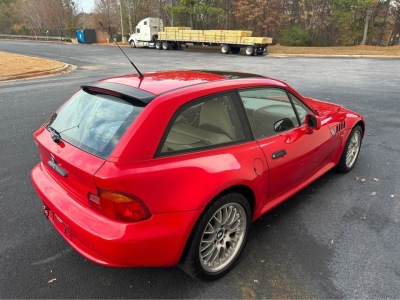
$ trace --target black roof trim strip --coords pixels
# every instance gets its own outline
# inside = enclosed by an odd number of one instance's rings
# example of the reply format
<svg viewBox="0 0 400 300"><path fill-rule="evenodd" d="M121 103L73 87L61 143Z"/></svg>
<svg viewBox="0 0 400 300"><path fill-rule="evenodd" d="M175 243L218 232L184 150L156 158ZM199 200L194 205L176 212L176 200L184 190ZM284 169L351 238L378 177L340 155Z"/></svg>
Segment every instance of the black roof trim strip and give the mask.
<svg viewBox="0 0 400 300"><path fill-rule="evenodd" d="M145 104L147 104L151 101L157 97L158 96L148 92L147 92L137 88L125 85L113 83L98 81L100 82L95 82L81 86L82 89L96 88L118 93L125 97L132 98L141 102Z"/></svg>
<svg viewBox="0 0 400 300"><path fill-rule="evenodd" d="M208 73L225 77L228 79L233 79L252 78L266 78L266 76L250 73L245 72L231 71L212 70L208 70L204 69L206 70L190 70L193 71L205 73Z"/></svg>
<svg viewBox="0 0 400 300"><path fill-rule="evenodd" d="M188 70L191 71L205 73L209 73L211 74L218 75L225 78L217 80L203 82L197 83L191 85L183 86L166 91L162 92L163 93L158 94L159 96L165 94L178 90L183 89L189 87L205 84L218 81L222 81L234 79L258 78L269 78L265 76L250 73L242 72L229 71L207 70Z"/></svg>
<svg viewBox="0 0 400 300"><path fill-rule="evenodd" d="M226 78L224 79L217 80L211 81L209 81L201 82L189 85L179 87L169 90L163 92L157 95L160 96L174 91L183 89L188 87L192 87L195 86L209 83L213 82L222 81L229 80Z"/></svg>

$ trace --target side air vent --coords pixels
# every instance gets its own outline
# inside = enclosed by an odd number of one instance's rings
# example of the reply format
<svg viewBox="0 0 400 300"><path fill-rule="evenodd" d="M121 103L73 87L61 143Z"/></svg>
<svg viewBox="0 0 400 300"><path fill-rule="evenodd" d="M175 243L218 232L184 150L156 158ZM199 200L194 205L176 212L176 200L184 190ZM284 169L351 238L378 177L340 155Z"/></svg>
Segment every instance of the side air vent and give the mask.
<svg viewBox="0 0 400 300"><path fill-rule="evenodd" d="M336 125L336 133L338 133L342 131L343 129L344 131L345 126L345 122L342 122Z"/></svg>

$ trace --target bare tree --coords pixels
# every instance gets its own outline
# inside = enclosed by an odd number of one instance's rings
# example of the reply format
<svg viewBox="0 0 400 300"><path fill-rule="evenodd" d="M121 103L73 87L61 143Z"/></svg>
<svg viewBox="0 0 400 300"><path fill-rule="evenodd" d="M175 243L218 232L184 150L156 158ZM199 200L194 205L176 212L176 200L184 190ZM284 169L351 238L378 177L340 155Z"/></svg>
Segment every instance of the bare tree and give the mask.
<svg viewBox="0 0 400 300"><path fill-rule="evenodd" d="M46 8L44 1L38 0L20 0L20 9L19 11L21 19L23 19L25 24L31 28L35 30L40 34L41 30L48 27L46 18L45 14Z"/></svg>
<svg viewBox="0 0 400 300"><path fill-rule="evenodd" d="M103 24L112 30L112 31L116 31L120 26L120 20L119 5L117 0L95 0L94 5L94 13L96 13L101 21L105 23Z"/></svg>

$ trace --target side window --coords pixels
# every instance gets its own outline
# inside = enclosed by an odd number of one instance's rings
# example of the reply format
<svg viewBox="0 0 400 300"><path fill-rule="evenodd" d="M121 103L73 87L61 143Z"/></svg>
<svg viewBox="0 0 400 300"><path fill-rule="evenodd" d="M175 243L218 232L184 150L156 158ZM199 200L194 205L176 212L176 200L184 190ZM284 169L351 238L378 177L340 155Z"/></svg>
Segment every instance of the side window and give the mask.
<svg viewBox="0 0 400 300"><path fill-rule="evenodd" d="M136 33L140 33L140 29L138 28L136 28Z"/></svg>
<svg viewBox="0 0 400 300"><path fill-rule="evenodd" d="M255 139L261 139L293 128L299 126L297 118L290 100L284 90L276 88L257 88L253 89L238 90L243 103Z"/></svg>
<svg viewBox="0 0 400 300"><path fill-rule="evenodd" d="M245 129L242 124L245 124L244 115L240 119L237 112L237 101L234 101L235 93L225 93L192 101L178 109L171 120L164 137L166 139L162 141L160 153L165 155L169 153L191 151L194 149L199 149L216 145L222 145L246 140L245 135Z"/></svg>
<svg viewBox="0 0 400 300"><path fill-rule="evenodd" d="M290 97L294 104L299 116L300 122L301 120L301 125L303 125L305 120L305 116L308 114L314 114L307 106L296 97L293 94L289 93Z"/></svg>
<svg viewBox="0 0 400 300"><path fill-rule="evenodd" d="M146 22L145 20L144 25L147 25L147 21Z"/></svg>

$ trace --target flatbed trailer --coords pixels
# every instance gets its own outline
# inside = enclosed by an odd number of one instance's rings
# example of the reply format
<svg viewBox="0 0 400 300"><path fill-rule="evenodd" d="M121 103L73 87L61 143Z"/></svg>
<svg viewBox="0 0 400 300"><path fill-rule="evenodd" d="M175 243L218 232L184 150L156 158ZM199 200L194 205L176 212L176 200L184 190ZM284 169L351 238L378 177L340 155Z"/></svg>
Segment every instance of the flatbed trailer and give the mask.
<svg viewBox="0 0 400 300"><path fill-rule="evenodd" d="M211 46L220 47L221 53L226 54L230 53L235 54L239 53L241 48L245 49L245 54L249 56L266 54L267 50L268 44L272 43L272 38L264 37L251 37L251 31L199 30L194 30L184 27L168 27L164 28L162 20L158 18L147 18L140 21L136 27L135 32L131 34L128 41L132 47L147 47L154 48L158 50L180 50L184 47L193 46Z"/></svg>
<svg viewBox="0 0 400 300"><path fill-rule="evenodd" d="M153 44L156 49L161 50L180 50L182 46L213 46L220 47L221 53L226 54L230 53L235 54L239 53L241 48L245 48L245 54L249 56L258 55L264 55L267 51L268 43L263 44L253 43L239 43L227 42L211 41L203 40L195 41L191 40L169 39L157 39Z"/></svg>

